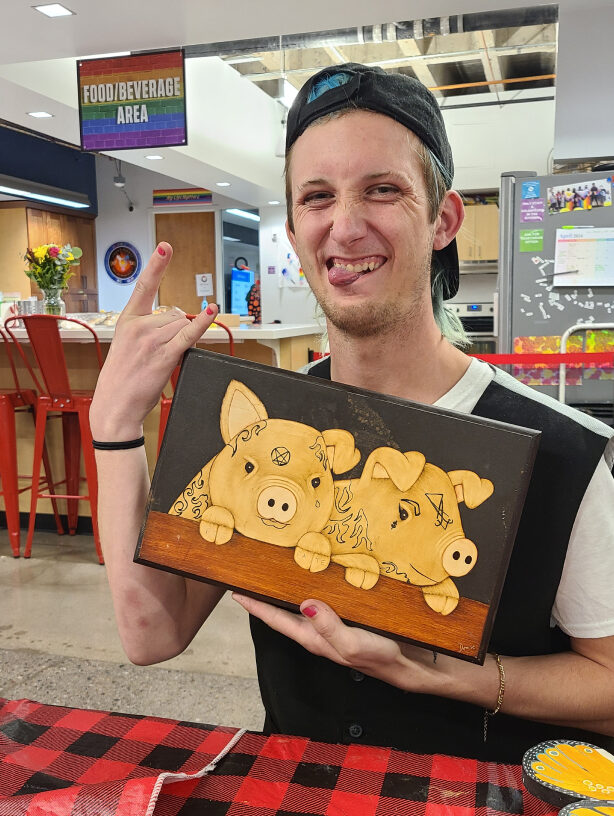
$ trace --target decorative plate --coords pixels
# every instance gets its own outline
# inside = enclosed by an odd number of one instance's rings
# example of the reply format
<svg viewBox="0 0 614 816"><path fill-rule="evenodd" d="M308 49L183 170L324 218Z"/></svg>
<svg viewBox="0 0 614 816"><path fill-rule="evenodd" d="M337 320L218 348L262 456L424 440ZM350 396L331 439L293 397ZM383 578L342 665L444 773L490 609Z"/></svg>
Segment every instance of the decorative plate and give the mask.
<svg viewBox="0 0 614 816"><path fill-rule="evenodd" d="M554 740L540 743L526 752L523 758L523 782L527 790L537 797L559 807L570 804L589 806L586 802L578 803L579 799L595 800L607 803L611 810L614 806L610 800L614 800L614 756L605 750L587 743L571 740ZM614 811L607 816L614 816Z"/></svg>

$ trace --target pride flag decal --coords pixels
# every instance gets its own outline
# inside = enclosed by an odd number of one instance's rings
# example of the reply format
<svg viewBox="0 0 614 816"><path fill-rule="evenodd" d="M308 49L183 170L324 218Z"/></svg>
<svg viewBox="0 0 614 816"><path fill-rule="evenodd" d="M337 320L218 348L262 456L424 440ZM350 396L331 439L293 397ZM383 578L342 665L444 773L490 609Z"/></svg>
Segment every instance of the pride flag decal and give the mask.
<svg viewBox="0 0 614 816"><path fill-rule="evenodd" d="M163 206L201 204L212 204L212 191L205 188L195 188L165 189L153 190L153 206Z"/></svg>
<svg viewBox="0 0 614 816"><path fill-rule="evenodd" d="M153 52L131 56L82 60L77 63L81 141L83 150L98 151L146 148L187 144L184 60L183 49L171 51Z"/></svg>

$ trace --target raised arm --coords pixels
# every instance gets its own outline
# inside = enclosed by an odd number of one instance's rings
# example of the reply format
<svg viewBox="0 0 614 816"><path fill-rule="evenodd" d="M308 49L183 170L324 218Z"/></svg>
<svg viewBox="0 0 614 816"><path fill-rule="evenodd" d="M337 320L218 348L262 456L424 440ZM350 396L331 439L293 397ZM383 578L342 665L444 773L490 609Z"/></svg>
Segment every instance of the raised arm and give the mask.
<svg viewBox="0 0 614 816"><path fill-rule="evenodd" d="M134 663L147 664L169 659L184 650L224 592L208 585L134 563L133 559L150 485L144 446L129 450L96 451L99 485L98 508L101 539L120 637L127 655ZM90 413L90 421L93 438L98 441L116 442L134 439L142 436L144 419L156 404L173 370L186 350L195 343L215 319L216 307L211 305L191 322L180 309L152 315L152 307L161 280L172 256L171 245L160 243L139 278L130 299L118 321L114 339L97 385Z"/></svg>

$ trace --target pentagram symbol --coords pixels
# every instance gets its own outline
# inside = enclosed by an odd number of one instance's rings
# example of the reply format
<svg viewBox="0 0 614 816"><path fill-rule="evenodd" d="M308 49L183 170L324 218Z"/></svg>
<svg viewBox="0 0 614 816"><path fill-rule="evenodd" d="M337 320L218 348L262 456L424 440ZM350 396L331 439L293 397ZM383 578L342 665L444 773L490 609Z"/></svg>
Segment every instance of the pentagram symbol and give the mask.
<svg viewBox="0 0 614 816"><path fill-rule="evenodd" d="M279 466L287 465L290 461L291 456L290 452L287 448L283 447L275 447L271 452L271 458L273 463Z"/></svg>
<svg viewBox="0 0 614 816"><path fill-rule="evenodd" d="M435 526L442 526L444 530L447 529L447 526L454 521L444 510L443 505L443 494L437 493L425 493L426 496L436 512L436 517Z"/></svg>

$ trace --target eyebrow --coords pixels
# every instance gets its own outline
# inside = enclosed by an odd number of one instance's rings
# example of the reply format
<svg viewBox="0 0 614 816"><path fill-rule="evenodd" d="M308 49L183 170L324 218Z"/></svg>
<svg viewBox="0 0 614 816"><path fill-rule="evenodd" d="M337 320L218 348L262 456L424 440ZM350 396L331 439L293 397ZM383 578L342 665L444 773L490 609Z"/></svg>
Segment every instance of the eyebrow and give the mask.
<svg viewBox="0 0 614 816"><path fill-rule="evenodd" d="M380 179L395 179L406 184L411 181L405 174L392 170L385 170L367 174L360 181L374 181ZM323 177L310 179L296 186L299 192L309 187L330 184L330 180Z"/></svg>

